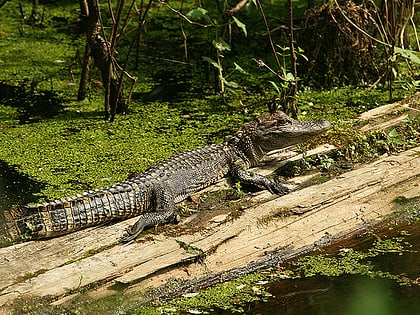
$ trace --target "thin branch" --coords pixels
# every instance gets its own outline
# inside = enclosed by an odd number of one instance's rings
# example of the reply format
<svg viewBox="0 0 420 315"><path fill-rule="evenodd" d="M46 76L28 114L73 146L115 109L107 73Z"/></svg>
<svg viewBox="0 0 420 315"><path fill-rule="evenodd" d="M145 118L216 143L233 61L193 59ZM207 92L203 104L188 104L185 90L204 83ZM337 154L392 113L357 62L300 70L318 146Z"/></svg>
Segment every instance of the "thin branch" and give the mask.
<svg viewBox="0 0 420 315"><path fill-rule="evenodd" d="M286 78L281 75L280 72L277 72L275 71L270 67L262 60L261 59L257 59L253 58L253 61L257 63L258 66L266 68L268 70L274 75L280 79L286 82L287 81Z"/></svg>
<svg viewBox="0 0 420 315"><path fill-rule="evenodd" d="M297 80L297 56L295 52L294 40L293 23L293 5L292 0L288 0L289 12L289 43L291 58L292 69L293 75L295 79L289 82L289 86L292 91L292 99L286 103L290 114L292 114L292 117L297 118L297 114L296 101L298 85Z"/></svg>
<svg viewBox="0 0 420 315"><path fill-rule="evenodd" d="M120 29L118 36L116 36L116 40L115 45L117 45L121 36L120 36L125 30L127 28L128 22L129 21L131 17L131 13L135 4L136 0L132 0L131 4L126 13L126 15L123 24Z"/></svg>
<svg viewBox="0 0 420 315"><path fill-rule="evenodd" d="M420 51L420 44L418 34L416 28L416 26L414 22L413 18L410 18L413 28L415 37L418 50Z"/></svg>
<svg viewBox="0 0 420 315"><path fill-rule="evenodd" d="M188 60L188 50L187 39L188 41L187 35L184 29L183 25L184 20L180 15L180 29L182 36L183 40L184 52L184 56L185 60ZM181 0L180 11L180 13L183 7L184 2L185 1Z"/></svg>
<svg viewBox="0 0 420 315"><path fill-rule="evenodd" d="M159 0L159 3L165 6L172 11L181 17L189 23L193 25L197 25L205 28L213 26L212 24L203 24L196 22L195 22L191 20L185 15L179 11L170 6L169 4L161 0Z"/></svg>
<svg viewBox="0 0 420 315"><path fill-rule="evenodd" d="M226 11L225 14L228 15L233 15L239 11L247 4L248 0L242 0L236 4L236 6L231 9Z"/></svg>
<svg viewBox="0 0 420 315"><path fill-rule="evenodd" d="M339 5L337 1L338 0L334 0L335 3L340 12L347 22L348 22L359 31L366 36L375 41L385 46L391 47L393 45L391 45L380 40L372 36L356 24L349 18L346 15Z"/></svg>
<svg viewBox="0 0 420 315"><path fill-rule="evenodd" d="M271 33L262 5L260 0L256 0L257 5L262 16L265 24L269 39L269 40L273 55L276 61L278 68L280 74L282 67L278 58L276 48L275 50L273 39L272 41ZM279 74L276 75L279 76Z"/></svg>

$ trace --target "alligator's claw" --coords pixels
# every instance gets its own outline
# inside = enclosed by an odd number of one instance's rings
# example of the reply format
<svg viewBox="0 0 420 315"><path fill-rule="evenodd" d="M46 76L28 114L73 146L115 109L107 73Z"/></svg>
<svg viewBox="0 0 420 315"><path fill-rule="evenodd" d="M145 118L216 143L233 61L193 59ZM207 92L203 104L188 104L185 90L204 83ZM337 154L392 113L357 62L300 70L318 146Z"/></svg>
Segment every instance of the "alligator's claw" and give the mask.
<svg viewBox="0 0 420 315"><path fill-rule="evenodd" d="M121 242L126 243L133 240L138 237L139 234L144 230L144 226L141 226L141 224L137 224L140 222L138 220L132 227L128 228L125 229L125 233L123 235L120 240Z"/></svg>
<svg viewBox="0 0 420 315"><path fill-rule="evenodd" d="M280 196L283 195L287 194L292 190L287 187L281 184L276 183L272 182L271 181L270 185L267 185L266 189L270 191L270 193L280 195Z"/></svg>

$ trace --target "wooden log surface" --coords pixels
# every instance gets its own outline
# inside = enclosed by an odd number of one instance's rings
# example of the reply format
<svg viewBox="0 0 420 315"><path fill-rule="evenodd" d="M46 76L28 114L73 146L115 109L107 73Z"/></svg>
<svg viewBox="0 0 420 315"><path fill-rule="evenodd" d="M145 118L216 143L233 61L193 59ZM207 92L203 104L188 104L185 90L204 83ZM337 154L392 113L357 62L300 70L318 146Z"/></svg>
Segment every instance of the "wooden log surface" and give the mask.
<svg viewBox="0 0 420 315"><path fill-rule="evenodd" d="M273 250L284 248L297 249L314 243L327 235L336 235L381 219L392 212L394 198L399 197L413 198L420 195L420 146L394 156L386 156L374 162L343 174L327 182L305 188L277 198L265 193L259 195L257 204L242 211L240 218L233 219L227 214L211 218L199 232L170 236L162 232L152 236L148 235L135 242L123 245L117 242L127 225L135 223L135 218L107 226L95 227L45 241L32 241L0 249L0 308L18 297L33 297L50 295L56 297L58 304L67 301L62 296L73 290L92 284L102 283L96 291L106 290L117 282L131 285L131 289L138 290L162 285L174 277L181 277L185 279L198 278L210 273L214 273L240 267L263 258ZM272 171L273 165L284 157L277 153L269 156L266 171L260 169L261 173ZM316 150L331 150L330 146L324 146ZM200 257L200 263L195 262Z"/></svg>

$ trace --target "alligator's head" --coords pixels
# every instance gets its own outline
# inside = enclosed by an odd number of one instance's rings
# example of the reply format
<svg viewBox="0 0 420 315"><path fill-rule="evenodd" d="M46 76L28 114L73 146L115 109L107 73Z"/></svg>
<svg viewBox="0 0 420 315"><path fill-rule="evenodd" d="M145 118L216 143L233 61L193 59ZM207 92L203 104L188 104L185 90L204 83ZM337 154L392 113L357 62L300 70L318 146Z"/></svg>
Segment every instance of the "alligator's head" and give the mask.
<svg viewBox="0 0 420 315"><path fill-rule="evenodd" d="M287 147L296 144L301 143L318 135L328 130L331 126L327 120L296 120L291 118L281 111L270 114L262 115L258 117L251 123L247 127L250 132L253 141L257 144L266 152Z"/></svg>
<svg viewBox="0 0 420 315"><path fill-rule="evenodd" d="M252 164L259 161L267 152L277 149L285 148L305 141L323 133L331 127L330 123L326 120L296 120L291 118L281 111L277 111L272 114L265 114L258 117L253 121L246 123L243 129L237 132L228 140L228 144L232 144L246 155Z"/></svg>

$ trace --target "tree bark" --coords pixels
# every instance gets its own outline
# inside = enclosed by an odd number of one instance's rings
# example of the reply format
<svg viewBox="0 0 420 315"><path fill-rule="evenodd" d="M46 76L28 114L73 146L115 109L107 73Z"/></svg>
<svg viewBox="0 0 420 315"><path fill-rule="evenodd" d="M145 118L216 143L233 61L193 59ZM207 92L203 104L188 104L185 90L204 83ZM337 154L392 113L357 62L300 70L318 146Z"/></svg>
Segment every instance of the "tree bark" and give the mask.
<svg viewBox="0 0 420 315"><path fill-rule="evenodd" d="M296 101L298 88L297 73L297 56L295 52L294 42L293 21L293 5L292 0L288 0L289 12L289 40L290 54L291 58L292 72L295 79L289 82L288 91L286 95L287 99L287 110L292 117L297 118L297 110Z"/></svg>
<svg viewBox="0 0 420 315"><path fill-rule="evenodd" d="M81 77L79 85L78 94L77 100L80 101L84 100L86 97L87 86L89 81L91 66L91 52L89 44L86 43L85 50L82 62L82 70Z"/></svg>
<svg viewBox="0 0 420 315"><path fill-rule="evenodd" d="M82 79L87 82L89 74L89 67L87 55L88 54L93 58L95 66L97 66L101 73L102 81L104 85L105 99L105 118L113 122L118 107L122 110L124 103L124 99L118 83L119 79L113 55L114 51L111 49L111 45L104 35L101 20L101 15L98 0L80 0L81 9L84 14L85 23L86 27L87 45L85 52L84 61L87 61L84 65L84 73ZM79 97L82 91L83 92L79 87ZM81 82L82 87L83 82Z"/></svg>

